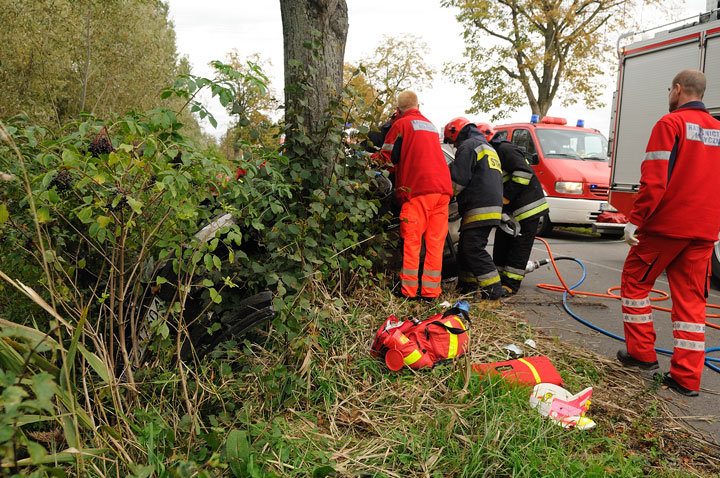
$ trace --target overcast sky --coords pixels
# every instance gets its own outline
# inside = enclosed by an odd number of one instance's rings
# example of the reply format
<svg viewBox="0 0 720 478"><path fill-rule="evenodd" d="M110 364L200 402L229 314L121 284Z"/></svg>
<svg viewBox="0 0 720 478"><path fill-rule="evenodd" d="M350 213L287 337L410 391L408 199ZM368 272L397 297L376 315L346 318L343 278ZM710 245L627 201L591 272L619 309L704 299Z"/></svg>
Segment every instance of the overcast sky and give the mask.
<svg viewBox="0 0 720 478"><path fill-rule="evenodd" d="M263 58L271 61L272 67L266 71L276 91L281 92L283 87L283 43L279 0L169 0L171 18L175 25L179 53L188 57L195 75L212 76L212 70L207 64L213 60L223 60L228 52L236 48L242 57L257 53ZM409 34L421 37L429 45L430 53L425 62L441 73L445 61L461 61L464 48L461 26L455 19L455 11L440 7L440 0L347 0L349 12L349 30L347 39L345 60L354 64L373 53L383 35L398 37ZM465 115L464 111L470 106L471 92L463 86L452 83L447 77L437 74L432 88L419 91L422 113L440 129L453 117ZM610 102L616 81L614 65L606 76L607 87L603 96L606 107L591 111L579 104L567 109L560 106L557 100L550 110L549 115L566 117L569 123L574 124L578 118L584 119L587 126L597 128L607 136L610 117ZM706 0L686 0L682 9L675 7L673 17L678 19L695 15L705 10ZM227 127L229 119L217 101L208 103L219 123L216 131L205 123L205 131L219 137ZM636 14L644 27L658 26L666 21L656 11L643 7ZM528 121L531 115L530 107L520 109L504 122ZM490 117L470 116L472 120L487 121Z"/></svg>

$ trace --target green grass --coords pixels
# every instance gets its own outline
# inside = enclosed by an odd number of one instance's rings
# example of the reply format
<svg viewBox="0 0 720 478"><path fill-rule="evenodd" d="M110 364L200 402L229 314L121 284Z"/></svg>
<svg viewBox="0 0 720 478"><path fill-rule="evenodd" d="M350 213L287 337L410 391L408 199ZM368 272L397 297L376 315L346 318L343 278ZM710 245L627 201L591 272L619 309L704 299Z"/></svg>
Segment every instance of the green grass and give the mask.
<svg viewBox="0 0 720 478"><path fill-rule="evenodd" d="M128 428L104 426L98 432L116 440L99 461L63 468L72 476L134 476L166 478L175 477L361 477L596 476L718 476L720 451L674 423L663 402L654 394L657 384L646 385L641 379L611 366L608 360L532 329L522 319L522 312L507 304L473 303L470 353L452 364L429 370L391 372L368 352L376 331L388 315L424 318L436 312L423 303L401 301L378 289L365 291L354 298L318 296L316 306L306 301L295 312L306 329L291 340L274 327L265 332L256 331L240 343L229 342L188 367L187 393L193 399L194 415L187 414L175 362L160 363L137 374L138 402L123 419ZM547 355L561 374L569 391L576 392L591 384L595 391L588 414L598 425L589 430L564 429L529 407L529 390L496 377L482 377L471 372L470 365L507 359L501 347L510 343L521 344L530 337L537 343L536 355Z"/></svg>
<svg viewBox="0 0 720 478"><path fill-rule="evenodd" d="M297 387L304 392L291 397L292 406L274 418L271 426L264 422L250 426L255 448L264 450L256 456L263 469L279 476L309 476L322 466L331 466L340 476L433 477L520 476L679 476L691 469L697 474L711 474L718 469L676 458L674 450L663 449L662 431L652 428L662 411L656 406L645 406L646 412L627 418L605 406L602 392L587 414L599 424L593 429L584 431L561 428L529 407L529 390L498 379L465 374L468 362L461 360L452 365L421 372L387 370L382 362L369 356L369 346L377 327L390 312L404 317L429 315L420 305L404 303L382 296L351 301L344 307L330 311L328 320L316 333L306 387ZM572 392L590 384L609 388L614 383L601 363L592 360L589 355L559 347L565 351L551 357ZM518 341L532 334L542 347L554 343L554 339L535 335L526 327L517 327L501 315L504 311L472 307L474 337L481 339L489 334L502 334L501 343L514 336ZM472 361L503 360L496 346L474 339ZM637 400L645 395L637 391L626 400ZM627 392L611 390L607 397Z"/></svg>

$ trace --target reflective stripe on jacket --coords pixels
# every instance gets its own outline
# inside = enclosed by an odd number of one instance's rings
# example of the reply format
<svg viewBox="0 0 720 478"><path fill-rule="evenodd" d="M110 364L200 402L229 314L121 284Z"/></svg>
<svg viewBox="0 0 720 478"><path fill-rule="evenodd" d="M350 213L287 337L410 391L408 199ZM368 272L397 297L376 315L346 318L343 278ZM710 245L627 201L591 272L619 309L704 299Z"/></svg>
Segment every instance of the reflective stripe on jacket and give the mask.
<svg viewBox="0 0 720 478"><path fill-rule="evenodd" d="M698 239L717 241L720 228L720 215L717 211L715 196L720 189L720 177L717 173L720 162L720 122L710 115L702 102L696 101L683 105L660 119L653 128L641 167L640 188L629 218L630 222L639 226L639 232L657 234L669 237Z"/></svg>
<svg viewBox="0 0 720 478"><path fill-rule="evenodd" d="M538 215L547 213L548 207L541 184L532 167L528 164L522 151L514 144L506 140L498 140L494 139L489 143L497 152L502 165L503 175L503 196L510 202L504 206L504 211L519 221Z"/></svg>
<svg viewBox="0 0 720 478"><path fill-rule="evenodd" d="M458 200L458 209L463 218L461 228L499 225L502 212L502 194L503 186L502 167L497 153L487 142L484 136L474 125L470 124L465 126L458 135L458 147L450 170L453 188Z"/></svg>
<svg viewBox="0 0 720 478"><path fill-rule="evenodd" d="M437 130L417 109L412 109L405 112L401 117L397 119L388 132L380 152L386 162L395 164L395 180L396 196L401 204L411 198L417 196L436 193L452 195L451 181L448 167L442 151Z"/></svg>

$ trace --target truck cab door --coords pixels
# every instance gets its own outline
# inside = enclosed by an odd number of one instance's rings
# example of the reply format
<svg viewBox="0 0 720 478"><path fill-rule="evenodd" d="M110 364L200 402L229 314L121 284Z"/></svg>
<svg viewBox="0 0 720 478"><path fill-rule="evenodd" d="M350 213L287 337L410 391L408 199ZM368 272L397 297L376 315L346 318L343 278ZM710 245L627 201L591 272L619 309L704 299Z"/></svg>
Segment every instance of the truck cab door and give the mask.
<svg viewBox="0 0 720 478"><path fill-rule="evenodd" d="M529 130L525 129L515 129L512 134L511 142L524 151L526 161L531 165L535 165L539 164L539 159L536 146L533 138Z"/></svg>

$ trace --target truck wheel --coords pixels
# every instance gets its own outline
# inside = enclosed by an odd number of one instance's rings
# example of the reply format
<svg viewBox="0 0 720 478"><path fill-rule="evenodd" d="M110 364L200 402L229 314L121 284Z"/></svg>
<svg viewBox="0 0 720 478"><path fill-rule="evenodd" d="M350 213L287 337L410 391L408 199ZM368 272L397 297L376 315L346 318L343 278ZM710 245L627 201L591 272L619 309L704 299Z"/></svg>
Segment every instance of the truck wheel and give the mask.
<svg viewBox="0 0 720 478"><path fill-rule="evenodd" d="M716 286L720 286L720 241L714 245L712 254L711 259L711 277L713 282Z"/></svg>
<svg viewBox="0 0 720 478"><path fill-rule="evenodd" d="M549 216L546 214L541 216L539 221L536 236L547 236L551 232L553 228L553 223L549 220Z"/></svg>

